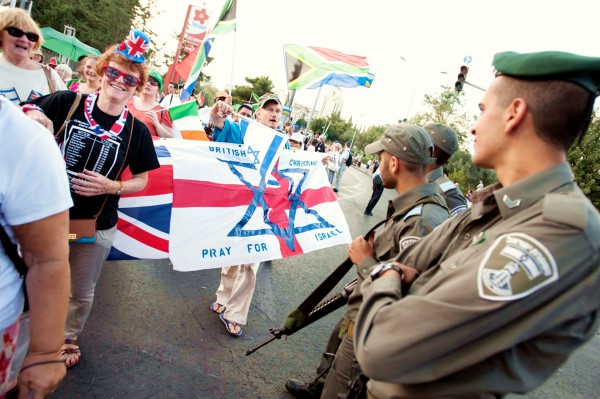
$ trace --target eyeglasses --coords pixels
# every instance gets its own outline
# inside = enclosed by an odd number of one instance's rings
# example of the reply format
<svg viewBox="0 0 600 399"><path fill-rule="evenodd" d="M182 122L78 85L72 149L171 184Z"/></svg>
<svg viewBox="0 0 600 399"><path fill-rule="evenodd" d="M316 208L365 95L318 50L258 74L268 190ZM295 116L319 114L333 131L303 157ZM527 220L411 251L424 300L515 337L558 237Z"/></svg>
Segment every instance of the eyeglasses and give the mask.
<svg viewBox="0 0 600 399"><path fill-rule="evenodd" d="M227 98L228 97L220 96L222 97L217 97L217 100L221 101L225 101Z"/></svg>
<svg viewBox="0 0 600 399"><path fill-rule="evenodd" d="M125 73L113 67L109 66L104 66L105 76L111 79L115 80L122 76L125 84L130 87L134 87L138 86L141 81L140 79L134 76Z"/></svg>
<svg viewBox="0 0 600 399"><path fill-rule="evenodd" d="M18 28L14 27L7 27L3 29L6 30L10 36L16 37L17 38L21 38L24 34L30 42L37 42L40 38L38 34L31 32L25 32L22 30Z"/></svg>
<svg viewBox="0 0 600 399"><path fill-rule="evenodd" d="M150 85L155 86L155 87L160 85L160 83L155 78L151 77L149 77L148 82Z"/></svg>

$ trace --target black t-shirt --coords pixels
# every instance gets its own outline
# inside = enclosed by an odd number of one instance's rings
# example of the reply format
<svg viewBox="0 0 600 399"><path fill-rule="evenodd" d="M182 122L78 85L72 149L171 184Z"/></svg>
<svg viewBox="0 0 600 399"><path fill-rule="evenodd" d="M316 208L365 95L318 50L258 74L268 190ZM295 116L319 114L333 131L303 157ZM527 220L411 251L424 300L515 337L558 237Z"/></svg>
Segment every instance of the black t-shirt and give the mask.
<svg viewBox="0 0 600 399"><path fill-rule="evenodd" d="M65 128L61 142L62 152L66 163L69 179L86 169L102 174L112 180L120 180L122 168L128 167L133 175L160 168L149 130L144 123L136 119L135 122L130 112L120 134L103 140L91 130L84 114L85 100L87 96L83 95L77 108ZM97 229L102 230L108 229L116 225L119 195L102 195L90 197L81 196L71 191L74 205L70 210L71 219L93 218L102 207L101 213L97 220ZM77 94L70 91L59 91L28 102L40 107L48 118L53 122L55 134L59 131ZM119 117L106 114L95 105L92 114L94 120L107 132ZM130 132L134 133L130 141ZM106 202L102 209L105 198Z"/></svg>

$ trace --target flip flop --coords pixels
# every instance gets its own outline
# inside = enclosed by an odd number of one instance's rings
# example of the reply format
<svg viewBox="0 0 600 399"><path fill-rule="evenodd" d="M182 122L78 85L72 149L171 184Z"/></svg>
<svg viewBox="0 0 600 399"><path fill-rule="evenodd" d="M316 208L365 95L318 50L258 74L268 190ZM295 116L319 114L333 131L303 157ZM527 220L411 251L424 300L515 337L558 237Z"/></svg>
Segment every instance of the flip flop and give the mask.
<svg viewBox="0 0 600 399"><path fill-rule="evenodd" d="M221 322L222 321L225 325L228 333L233 336L238 337L242 335L243 334L243 330L239 324L233 321L230 321L224 318L224 314L222 312L220 315ZM230 327L231 324L235 329L235 327L239 327L239 331L237 333L232 329Z"/></svg>
<svg viewBox="0 0 600 399"><path fill-rule="evenodd" d="M210 306L210 310L217 314L222 314L226 309L227 308L223 305L215 301L215 302L210 303L209 308ZM220 312L219 309L222 309Z"/></svg>
<svg viewBox="0 0 600 399"><path fill-rule="evenodd" d="M75 366L79 361L81 357L81 352L78 343L77 339L65 339L64 345L62 347L60 353L61 358L65 361L65 366L68 368ZM67 365L67 360L72 356L70 355L74 355L74 361ZM66 345L70 345L70 347L65 347Z"/></svg>

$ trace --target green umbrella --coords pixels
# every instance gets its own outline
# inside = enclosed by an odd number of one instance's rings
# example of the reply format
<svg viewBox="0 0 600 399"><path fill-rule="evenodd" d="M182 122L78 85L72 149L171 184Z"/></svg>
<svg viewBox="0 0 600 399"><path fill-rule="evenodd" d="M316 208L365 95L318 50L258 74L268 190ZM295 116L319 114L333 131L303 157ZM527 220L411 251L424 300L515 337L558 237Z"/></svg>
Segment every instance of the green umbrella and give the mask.
<svg viewBox="0 0 600 399"><path fill-rule="evenodd" d="M49 27L45 27L41 29L44 40L42 47L46 48L72 60L77 61L81 56L92 55L101 55L100 51L82 42L73 36L69 36L61 33Z"/></svg>

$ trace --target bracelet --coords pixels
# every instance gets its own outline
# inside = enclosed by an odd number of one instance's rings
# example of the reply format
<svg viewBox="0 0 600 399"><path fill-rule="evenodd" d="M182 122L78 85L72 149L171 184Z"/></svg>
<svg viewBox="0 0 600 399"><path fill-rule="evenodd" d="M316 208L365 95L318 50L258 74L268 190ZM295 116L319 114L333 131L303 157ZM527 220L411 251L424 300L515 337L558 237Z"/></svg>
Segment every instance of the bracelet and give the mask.
<svg viewBox="0 0 600 399"><path fill-rule="evenodd" d="M44 113L44 111L38 106L34 104L24 104L21 108L24 113L28 112L29 111L36 110L41 112Z"/></svg>
<svg viewBox="0 0 600 399"><path fill-rule="evenodd" d="M64 360L49 360L47 361L43 361L35 363L33 363L21 368L20 371L21 372L22 372L27 369L32 367L42 365L56 363L63 363L64 365Z"/></svg>
<svg viewBox="0 0 600 399"><path fill-rule="evenodd" d="M115 194L115 195L119 195L123 192L124 188L123 182L120 180L118 180L118 182L120 186L120 187Z"/></svg>

